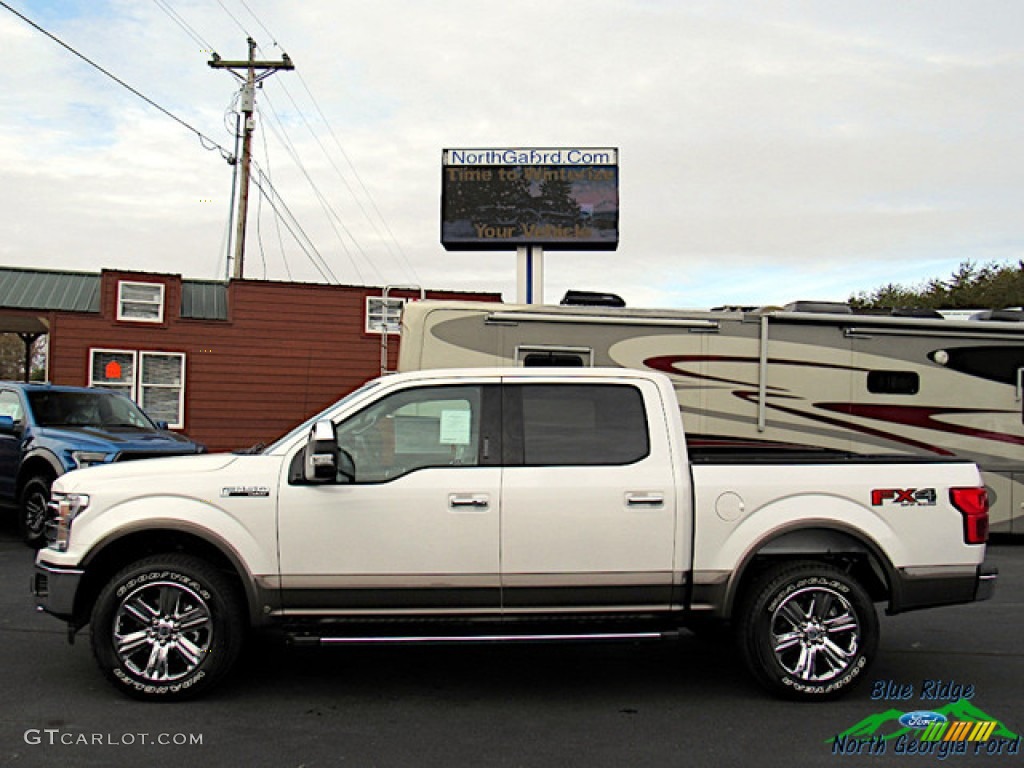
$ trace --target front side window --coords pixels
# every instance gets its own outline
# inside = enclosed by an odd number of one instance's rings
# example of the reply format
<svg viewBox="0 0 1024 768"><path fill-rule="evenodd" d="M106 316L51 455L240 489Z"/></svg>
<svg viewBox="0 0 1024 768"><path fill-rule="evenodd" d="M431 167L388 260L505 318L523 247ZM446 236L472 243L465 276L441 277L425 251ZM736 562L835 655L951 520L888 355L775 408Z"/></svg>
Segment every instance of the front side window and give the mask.
<svg viewBox="0 0 1024 768"><path fill-rule="evenodd" d="M635 387L619 385L553 385L535 384L512 388L520 392L522 419L522 463L527 466L618 465L633 463L647 456L650 447L642 395Z"/></svg>
<svg viewBox="0 0 1024 768"><path fill-rule="evenodd" d="M163 321L164 309L164 297L165 285L157 283L143 283L120 281L118 285L118 304L117 319L123 321L146 322L159 323Z"/></svg>
<svg viewBox="0 0 1024 768"><path fill-rule="evenodd" d="M405 390L383 398L338 425L336 432L339 447L350 455L355 467L355 483L376 483L388 481L426 467L477 466L480 462L481 389L476 386L452 386L448 387L430 387Z"/></svg>
<svg viewBox="0 0 1024 768"><path fill-rule="evenodd" d="M23 417L23 411L20 399L17 393L9 390L0 391L0 416L8 416L16 423L22 421Z"/></svg>

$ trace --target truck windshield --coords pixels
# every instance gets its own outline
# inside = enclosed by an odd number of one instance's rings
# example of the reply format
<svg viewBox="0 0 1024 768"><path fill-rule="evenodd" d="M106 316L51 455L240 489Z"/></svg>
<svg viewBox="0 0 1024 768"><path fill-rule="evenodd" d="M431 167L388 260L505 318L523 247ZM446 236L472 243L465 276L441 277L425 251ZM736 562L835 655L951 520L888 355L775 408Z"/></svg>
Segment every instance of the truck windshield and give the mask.
<svg viewBox="0 0 1024 768"><path fill-rule="evenodd" d="M63 391L50 390L28 392L28 399L35 421L39 426L50 427L77 426L107 428L129 428L152 430L156 428L152 421L129 399L112 392L99 391L95 392Z"/></svg>
<svg viewBox="0 0 1024 768"><path fill-rule="evenodd" d="M330 412L360 395L379 385L380 381L375 379L365 384L347 395L340 400L332 404L322 411L312 416L301 424L290 431L270 445L256 452L267 454L272 453L299 434L304 434L309 431L315 422L325 417Z"/></svg>

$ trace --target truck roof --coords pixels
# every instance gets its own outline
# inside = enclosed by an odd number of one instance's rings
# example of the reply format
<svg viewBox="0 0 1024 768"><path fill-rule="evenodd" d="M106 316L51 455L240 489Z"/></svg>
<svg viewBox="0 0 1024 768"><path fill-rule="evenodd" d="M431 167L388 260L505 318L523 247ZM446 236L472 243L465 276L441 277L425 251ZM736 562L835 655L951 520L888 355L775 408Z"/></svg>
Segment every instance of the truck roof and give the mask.
<svg viewBox="0 0 1024 768"><path fill-rule="evenodd" d="M85 387L65 385L57 385L47 382L32 382L0 381L0 386L16 388L26 391L80 392L87 393L108 392L113 395L122 395L115 390L93 387Z"/></svg>
<svg viewBox="0 0 1024 768"><path fill-rule="evenodd" d="M585 379L591 378L650 379L663 378L664 374L657 372L615 367L527 367L521 368L499 367L478 367L476 368L448 368L428 369L390 374L382 378L384 383L407 381L421 381L433 379L472 378L528 378L535 379L567 377Z"/></svg>

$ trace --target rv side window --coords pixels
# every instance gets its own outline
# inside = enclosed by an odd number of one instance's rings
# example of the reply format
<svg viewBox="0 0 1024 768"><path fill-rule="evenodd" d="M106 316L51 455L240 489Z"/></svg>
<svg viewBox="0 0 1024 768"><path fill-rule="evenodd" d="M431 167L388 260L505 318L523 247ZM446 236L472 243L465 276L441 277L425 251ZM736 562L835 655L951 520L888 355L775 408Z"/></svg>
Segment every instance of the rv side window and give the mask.
<svg viewBox="0 0 1024 768"><path fill-rule="evenodd" d="M920 388L919 373L907 371L869 371L867 379L868 392L875 394L916 395Z"/></svg>
<svg viewBox="0 0 1024 768"><path fill-rule="evenodd" d="M521 344L516 347L515 354L517 364L523 367L588 367L592 365L593 352L592 347L532 344Z"/></svg>
<svg viewBox="0 0 1024 768"><path fill-rule="evenodd" d="M584 367L584 361L581 355L569 353L547 352L532 352L525 355L523 362L523 367Z"/></svg>

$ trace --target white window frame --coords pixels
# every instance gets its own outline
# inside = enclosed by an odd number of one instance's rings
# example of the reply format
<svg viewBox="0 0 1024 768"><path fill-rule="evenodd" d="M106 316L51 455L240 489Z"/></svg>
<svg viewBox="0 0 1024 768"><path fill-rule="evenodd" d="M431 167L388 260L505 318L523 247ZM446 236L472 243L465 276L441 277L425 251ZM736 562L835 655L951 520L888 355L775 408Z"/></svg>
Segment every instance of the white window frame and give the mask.
<svg viewBox="0 0 1024 768"><path fill-rule="evenodd" d="M408 299L400 297L367 296L365 306L365 333L370 334L383 335L385 331L389 335L399 335L401 326L401 314ZM388 308L393 309L397 307L397 315L393 324L388 322ZM372 303L377 303L377 308L374 312L371 308Z"/></svg>
<svg viewBox="0 0 1024 768"><path fill-rule="evenodd" d="M131 350L93 347L89 351L89 386L120 391L131 390L124 392L145 411L144 398L144 388L175 388L170 385L152 384L143 384L143 368L147 357L175 357L181 360L181 371L180 384L175 386L179 389L178 402L178 420L167 425L173 429L185 429L185 408L187 357L183 352L152 350ZM93 375L94 367L94 356L97 352L132 356L133 377L132 382L121 387L112 387L103 382L96 382Z"/></svg>
<svg viewBox="0 0 1024 768"><path fill-rule="evenodd" d="M126 393L134 402L135 398L135 382L138 377L138 353L132 350L108 348L89 348L89 379L88 383L89 387L105 388L121 392L127 389ZM97 382L94 377L94 357L96 353L105 353L130 356L132 360L133 381L122 385L113 387L106 382Z"/></svg>
<svg viewBox="0 0 1024 768"><path fill-rule="evenodd" d="M140 351L140 358L136 376L138 389L138 397L136 401L145 412L146 389L178 389L178 405L177 410L178 418L175 423L169 423L169 428L184 428L185 389L186 367L186 357L185 353L176 352ZM154 357L171 357L178 358L180 362L180 370L179 383L174 385L145 383L143 379L146 362L146 359Z"/></svg>
<svg viewBox="0 0 1024 768"><path fill-rule="evenodd" d="M148 323L162 323L164 319L164 310L166 287L163 283L126 281L118 281L117 321ZM157 290L157 298L152 301L146 301L135 299L127 301L124 297L124 291L125 287L152 289ZM139 317L126 314L126 306L134 305L151 307L156 305L157 311L157 317Z"/></svg>

